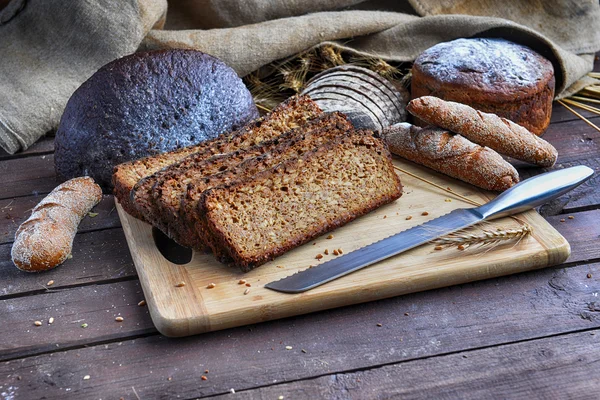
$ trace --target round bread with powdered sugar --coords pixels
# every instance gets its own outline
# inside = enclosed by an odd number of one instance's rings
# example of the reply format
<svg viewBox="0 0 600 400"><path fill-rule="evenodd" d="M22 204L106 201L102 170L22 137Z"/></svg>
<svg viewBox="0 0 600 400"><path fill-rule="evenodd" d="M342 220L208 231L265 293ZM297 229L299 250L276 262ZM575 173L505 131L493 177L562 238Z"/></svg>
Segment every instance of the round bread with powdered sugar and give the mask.
<svg viewBox="0 0 600 400"><path fill-rule="evenodd" d="M111 179L114 166L124 162L196 144L241 127L259 116L252 96L234 70L213 56L194 50L175 49L132 54L105 65L75 91L65 109L56 135L55 166L58 175L65 179L83 175L90 175L106 190L112 187Z"/></svg>
<svg viewBox="0 0 600 400"><path fill-rule="evenodd" d="M411 99L429 95L452 101L469 105L481 111L496 114L523 126L537 135L541 135L549 125L555 86L554 71L552 63L530 48L502 39L480 38L470 38L441 43L430 48L421 54L415 61L412 71Z"/></svg>

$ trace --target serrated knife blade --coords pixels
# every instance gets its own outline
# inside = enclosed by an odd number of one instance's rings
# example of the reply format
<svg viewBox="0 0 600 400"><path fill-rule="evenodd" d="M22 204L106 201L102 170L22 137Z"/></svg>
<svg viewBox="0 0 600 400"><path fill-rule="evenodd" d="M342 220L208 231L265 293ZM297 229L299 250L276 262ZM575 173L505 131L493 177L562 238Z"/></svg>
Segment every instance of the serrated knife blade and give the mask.
<svg viewBox="0 0 600 400"><path fill-rule="evenodd" d="M576 166L539 175L519 183L484 205L473 208L457 209L447 214L331 260L317 266L265 285L269 289L286 293L300 293L308 290L428 242L432 240L483 221L519 213L540 205L573 189L591 177L595 171L585 166Z"/></svg>

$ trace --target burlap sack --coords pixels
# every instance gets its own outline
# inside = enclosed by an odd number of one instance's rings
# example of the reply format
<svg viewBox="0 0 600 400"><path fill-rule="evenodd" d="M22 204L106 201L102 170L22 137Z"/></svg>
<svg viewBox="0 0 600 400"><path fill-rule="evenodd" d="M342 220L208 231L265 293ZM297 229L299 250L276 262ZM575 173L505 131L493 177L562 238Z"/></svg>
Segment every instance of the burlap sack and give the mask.
<svg viewBox="0 0 600 400"><path fill-rule="evenodd" d="M201 50L221 58L243 76L273 61L289 57L315 46L330 42L349 51L393 61L412 61L422 51L439 42L473 36L500 36L532 47L550 59L555 66L558 97L564 97L593 81L583 76L593 68L593 54L600 50L600 8L597 0L528 0L507 2L495 0L412 0L405 2L390 0L285 0L179 0L170 2L166 31L150 30L152 26L163 26L166 0L107 0L66 2L58 0L13 0L0 15L0 146L10 153L26 148L46 132L57 127L63 108L72 92L103 64L135 50L144 36L140 49L183 47Z"/></svg>
<svg viewBox="0 0 600 400"><path fill-rule="evenodd" d="M57 127L67 101L75 89L101 66L116 58L134 52L142 39L152 27L160 25L166 14L166 0L105 0L83 1L42 0L14 0L0 12L0 147L10 153L25 149L47 132Z"/></svg>
<svg viewBox="0 0 600 400"><path fill-rule="evenodd" d="M146 49L178 47L193 48L208 52L224 60L242 76L264 65L330 40L342 48L393 61L413 61L419 53L437 43L461 37L482 36L499 36L530 46L549 58L555 66L557 81L557 96L563 97L592 82L591 78L576 82L593 68L593 54L600 50L600 7L596 0L579 1L569 0L539 1L535 0L513 1L483 0L409 0L420 17L406 13L406 4L398 1L314 0L290 0L283 2L267 0L183 0L171 3L167 26L185 30L151 31L141 46Z"/></svg>

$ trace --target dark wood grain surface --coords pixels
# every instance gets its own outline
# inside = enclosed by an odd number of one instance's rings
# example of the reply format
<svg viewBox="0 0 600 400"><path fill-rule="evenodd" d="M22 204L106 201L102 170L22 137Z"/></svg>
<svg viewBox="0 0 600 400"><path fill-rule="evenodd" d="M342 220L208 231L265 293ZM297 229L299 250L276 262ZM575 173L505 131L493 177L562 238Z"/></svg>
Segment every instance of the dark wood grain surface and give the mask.
<svg viewBox="0 0 600 400"><path fill-rule="evenodd" d="M158 334L145 307L137 304L144 298L111 197L107 195L95 209L97 216L84 218L75 240L73 257L54 270L40 274L29 274L16 270L9 258L15 230L28 216L32 207L57 185L53 165L53 138L46 136L24 153L13 155L0 152L0 374L0 399L74 398L117 399L190 399L206 397L277 399L315 398L348 399L390 398L593 398L600 390L596 369L600 363L600 188L598 175L575 191L541 207L540 212L571 243L572 255L562 266L419 293L379 301L181 339L169 339ZM551 126L544 137L557 147L560 156L556 168L584 164L600 170L600 133L555 103ZM546 171L518 164L523 179ZM584 112L597 125L600 117Z"/></svg>

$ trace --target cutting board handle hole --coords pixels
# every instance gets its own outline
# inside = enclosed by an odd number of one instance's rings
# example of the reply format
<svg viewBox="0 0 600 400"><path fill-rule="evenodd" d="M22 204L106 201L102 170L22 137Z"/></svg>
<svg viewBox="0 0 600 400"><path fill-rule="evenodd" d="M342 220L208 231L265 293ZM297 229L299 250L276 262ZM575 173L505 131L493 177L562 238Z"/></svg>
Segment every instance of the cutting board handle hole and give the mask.
<svg viewBox="0 0 600 400"><path fill-rule="evenodd" d="M182 265L190 262L192 258L193 250L186 247L181 246L174 241L154 226L152 229L152 234L155 245L165 259L174 264Z"/></svg>

